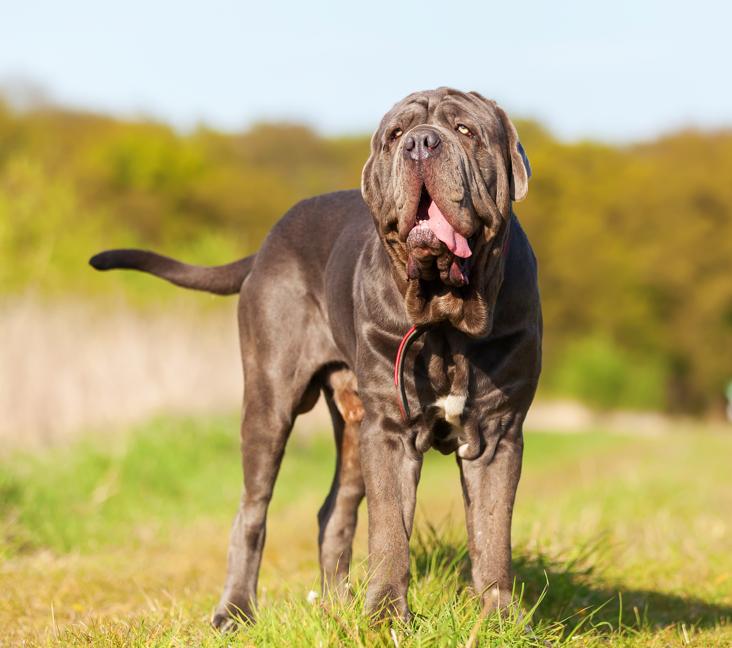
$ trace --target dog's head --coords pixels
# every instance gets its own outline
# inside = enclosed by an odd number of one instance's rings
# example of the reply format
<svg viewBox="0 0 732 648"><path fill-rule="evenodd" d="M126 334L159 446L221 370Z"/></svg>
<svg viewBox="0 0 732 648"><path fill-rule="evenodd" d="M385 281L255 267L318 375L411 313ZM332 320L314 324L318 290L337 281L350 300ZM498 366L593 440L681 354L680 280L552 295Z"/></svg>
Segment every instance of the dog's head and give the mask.
<svg viewBox="0 0 732 648"><path fill-rule="evenodd" d="M392 263L397 284L405 297L408 315L415 325L446 321L468 334L477 336L487 334L492 326L493 306L502 276L501 250L511 213L511 202L524 198L528 190L530 167L514 126L504 111L493 102L474 92L466 93L446 88L414 93L395 105L383 118L371 141L371 154L362 173L362 192Z"/></svg>

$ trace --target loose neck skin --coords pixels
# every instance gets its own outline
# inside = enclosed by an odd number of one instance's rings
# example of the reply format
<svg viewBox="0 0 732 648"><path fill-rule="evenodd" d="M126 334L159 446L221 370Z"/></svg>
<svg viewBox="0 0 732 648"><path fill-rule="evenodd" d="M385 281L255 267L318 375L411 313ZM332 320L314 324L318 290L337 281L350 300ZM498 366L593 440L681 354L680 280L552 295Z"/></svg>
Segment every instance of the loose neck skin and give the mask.
<svg viewBox="0 0 732 648"><path fill-rule="evenodd" d="M435 282L425 283L419 280L408 281L405 276L404 269L392 263L391 275L396 288L403 297L409 325L428 326L444 322L449 324L457 330L475 338L486 337L492 331L495 305L502 284L511 228L512 213L506 220L501 220L499 231L485 227L477 238L471 261L468 287L458 289L451 288Z"/></svg>

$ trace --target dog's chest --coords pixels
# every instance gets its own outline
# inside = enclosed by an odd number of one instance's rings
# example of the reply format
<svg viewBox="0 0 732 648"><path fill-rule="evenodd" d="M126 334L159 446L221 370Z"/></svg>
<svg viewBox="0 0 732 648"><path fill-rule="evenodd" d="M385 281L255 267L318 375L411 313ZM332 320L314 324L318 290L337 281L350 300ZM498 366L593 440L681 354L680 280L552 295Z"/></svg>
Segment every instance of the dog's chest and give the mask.
<svg viewBox="0 0 732 648"><path fill-rule="evenodd" d="M462 428L462 420L468 398L471 369L470 364L466 356L465 345L462 338L453 334L445 336L436 336L426 341L424 348L426 373L425 378L436 396L431 400L438 417L444 421L457 431Z"/></svg>
<svg viewBox="0 0 732 648"><path fill-rule="evenodd" d="M430 430L431 445L441 452L446 453L457 452L460 457L467 450L466 430L465 426L467 411L466 405L467 399L466 395L450 394L449 395L437 398L429 409L427 425Z"/></svg>

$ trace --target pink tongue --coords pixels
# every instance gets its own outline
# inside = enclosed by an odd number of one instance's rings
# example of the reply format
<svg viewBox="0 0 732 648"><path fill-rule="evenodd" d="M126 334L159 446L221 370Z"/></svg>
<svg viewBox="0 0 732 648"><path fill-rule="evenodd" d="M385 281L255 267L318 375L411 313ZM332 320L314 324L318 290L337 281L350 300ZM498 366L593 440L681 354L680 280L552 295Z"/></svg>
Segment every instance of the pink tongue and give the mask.
<svg viewBox="0 0 732 648"><path fill-rule="evenodd" d="M471 251L466 238L458 232L456 232L446 219L434 201L431 201L427 212L429 217L427 221L427 225L437 238L445 244L452 253L461 258L467 258L471 256Z"/></svg>

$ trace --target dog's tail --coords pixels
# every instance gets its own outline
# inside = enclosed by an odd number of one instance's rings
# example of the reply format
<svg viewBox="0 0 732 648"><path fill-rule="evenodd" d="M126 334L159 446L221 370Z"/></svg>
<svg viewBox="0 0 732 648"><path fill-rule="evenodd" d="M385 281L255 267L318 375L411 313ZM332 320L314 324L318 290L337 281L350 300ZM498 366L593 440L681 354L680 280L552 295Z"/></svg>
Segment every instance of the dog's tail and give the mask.
<svg viewBox="0 0 732 648"><path fill-rule="evenodd" d="M89 262L95 269L104 271L112 269L132 269L142 271L164 279L178 286L223 295L229 295L238 293L244 280L251 270L256 255L252 255L225 265L209 267L190 265L150 251L131 249L116 249L102 252L92 257Z"/></svg>

